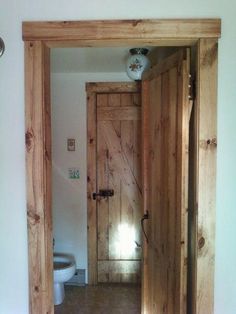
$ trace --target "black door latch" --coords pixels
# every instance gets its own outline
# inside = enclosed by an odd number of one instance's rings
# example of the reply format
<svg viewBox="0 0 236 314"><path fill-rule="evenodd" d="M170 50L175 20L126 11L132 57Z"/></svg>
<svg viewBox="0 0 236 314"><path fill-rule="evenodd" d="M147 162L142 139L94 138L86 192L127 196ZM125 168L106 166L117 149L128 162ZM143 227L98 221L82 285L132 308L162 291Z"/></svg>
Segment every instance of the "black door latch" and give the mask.
<svg viewBox="0 0 236 314"><path fill-rule="evenodd" d="M148 219L149 219L149 213L150 212L146 211L141 220L141 227L145 238L147 243L148 243L148 237L145 231L144 225L144 221Z"/></svg>
<svg viewBox="0 0 236 314"><path fill-rule="evenodd" d="M100 188L99 193L93 193L93 200L96 200L98 196L99 197L104 197L102 198L110 197L114 196L114 190L112 189L101 189Z"/></svg>

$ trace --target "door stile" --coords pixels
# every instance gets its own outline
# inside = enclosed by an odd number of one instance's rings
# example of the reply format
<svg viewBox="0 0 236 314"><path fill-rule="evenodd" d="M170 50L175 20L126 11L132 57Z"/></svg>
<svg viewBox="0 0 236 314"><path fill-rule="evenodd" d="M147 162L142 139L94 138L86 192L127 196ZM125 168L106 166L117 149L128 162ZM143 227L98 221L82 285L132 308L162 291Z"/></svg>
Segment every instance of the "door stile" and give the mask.
<svg viewBox="0 0 236 314"><path fill-rule="evenodd" d="M148 109L149 109L147 105L149 101L149 86L148 82L144 80L142 83L142 89L141 87L142 93L141 95L142 99L142 150L141 148L142 154L142 185L143 207L143 216L146 212L150 211L149 206L149 200L148 195L150 187L148 183L149 171L150 173L149 164L149 142L148 113ZM149 302L148 301L149 284L148 279L148 246L147 241L143 236L142 241L143 250L142 269L142 283L141 281L142 287L142 309L141 307L142 314L146 314L150 313L148 309Z"/></svg>
<svg viewBox="0 0 236 314"><path fill-rule="evenodd" d="M180 294L180 299L175 301L177 305L179 303L180 313L186 313L187 287L187 276L188 254L188 245L187 241L188 235L188 180L189 158L189 111L190 113L192 103L189 98L189 88L190 66L188 61L184 60L182 63L182 67L179 74L178 98L178 102L183 104L181 108L178 112L177 123L177 132L178 136L177 149L177 154L180 160L184 160L183 164L180 161L180 166L177 170L177 177L181 177L181 184L177 186L177 200L178 208L180 208L180 215L176 216L180 219L176 223L180 225L179 233L181 234L175 238L180 239L180 244L176 243L176 247L177 249L176 254L180 254L179 258L180 266L180 284L179 288ZM190 52L188 48L186 59L190 61Z"/></svg>
<svg viewBox="0 0 236 314"><path fill-rule="evenodd" d="M97 284L97 226L97 206L96 202L92 198L93 193L97 190L97 185L96 181L97 175L97 160L96 162L97 154L97 134L96 129L97 129L96 106L96 93L91 92L87 91L87 195L88 205L87 204L88 211L88 223L87 221L88 227L88 284Z"/></svg>

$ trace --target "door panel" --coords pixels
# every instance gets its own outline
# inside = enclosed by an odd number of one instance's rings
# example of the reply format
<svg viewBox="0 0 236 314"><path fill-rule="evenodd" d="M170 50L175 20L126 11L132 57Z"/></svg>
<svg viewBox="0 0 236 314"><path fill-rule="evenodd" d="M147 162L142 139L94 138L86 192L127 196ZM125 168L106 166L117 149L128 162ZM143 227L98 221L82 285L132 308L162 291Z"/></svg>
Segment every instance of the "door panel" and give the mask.
<svg viewBox="0 0 236 314"><path fill-rule="evenodd" d="M98 282L138 282L140 279L140 271L141 249L136 245L135 240L139 245L141 241L140 221L141 217L141 203L142 203L140 175L141 169L141 161L140 157L141 147L140 131L141 127L141 117L140 94L136 93L110 93L106 94L97 94L97 190L104 189L110 189L114 190L114 196L105 198L97 198L97 227L98 275Z"/></svg>
<svg viewBox="0 0 236 314"><path fill-rule="evenodd" d="M188 97L189 67L189 50L181 50L165 60L145 74L142 84L143 116L143 163L143 173L145 185L144 194L144 210L149 210L149 219L145 225L149 241L145 245L143 295L143 313L155 313L182 314L186 313L186 279L187 257L187 194L188 172L188 143L190 103Z"/></svg>

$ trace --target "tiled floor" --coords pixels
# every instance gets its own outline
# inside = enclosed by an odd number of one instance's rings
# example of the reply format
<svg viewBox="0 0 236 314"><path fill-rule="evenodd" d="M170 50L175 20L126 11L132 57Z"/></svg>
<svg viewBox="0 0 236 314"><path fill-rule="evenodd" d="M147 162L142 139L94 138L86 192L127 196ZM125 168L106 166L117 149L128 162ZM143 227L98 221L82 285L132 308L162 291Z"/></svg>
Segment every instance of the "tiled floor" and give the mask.
<svg viewBox="0 0 236 314"><path fill-rule="evenodd" d="M66 286L65 289L66 296L64 301L62 305L55 306L55 314L107 314L105 313L114 314L141 314L141 291L139 286L132 284L103 284L103 285L80 287L70 286Z"/></svg>

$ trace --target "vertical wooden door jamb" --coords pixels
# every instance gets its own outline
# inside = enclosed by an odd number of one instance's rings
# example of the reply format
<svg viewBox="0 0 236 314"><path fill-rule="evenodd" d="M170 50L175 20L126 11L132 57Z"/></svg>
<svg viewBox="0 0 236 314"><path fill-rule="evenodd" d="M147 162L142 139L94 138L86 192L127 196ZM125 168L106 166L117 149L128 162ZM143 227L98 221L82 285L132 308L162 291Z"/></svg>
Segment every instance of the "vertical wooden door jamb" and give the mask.
<svg viewBox="0 0 236 314"><path fill-rule="evenodd" d="M26 113L26 162L27 184L27 206L28 228L29 256L29 270L30 308L30 313L53 313L54 309L53 304L53 297L52 293L53 289L52 242L52 226L51 193L51 156L50 111L50 50L40 41L34 41L32 42L25 42L25 91Z"/></svg>
<svg viewBox="0 0 236 314"><path fill-rule="evenodd" d="M217 123L216 119L217 115L217 71L218 43L217 39L199 39L198 44L197 69L197 127L196 134L197 145L196 174L195 183L196 181L195 202L196 226L196 261L195 270L195 298L194 302L193 313L214 313L214 262L215 240L215 218L216 196L216 167Z"/></svg>

